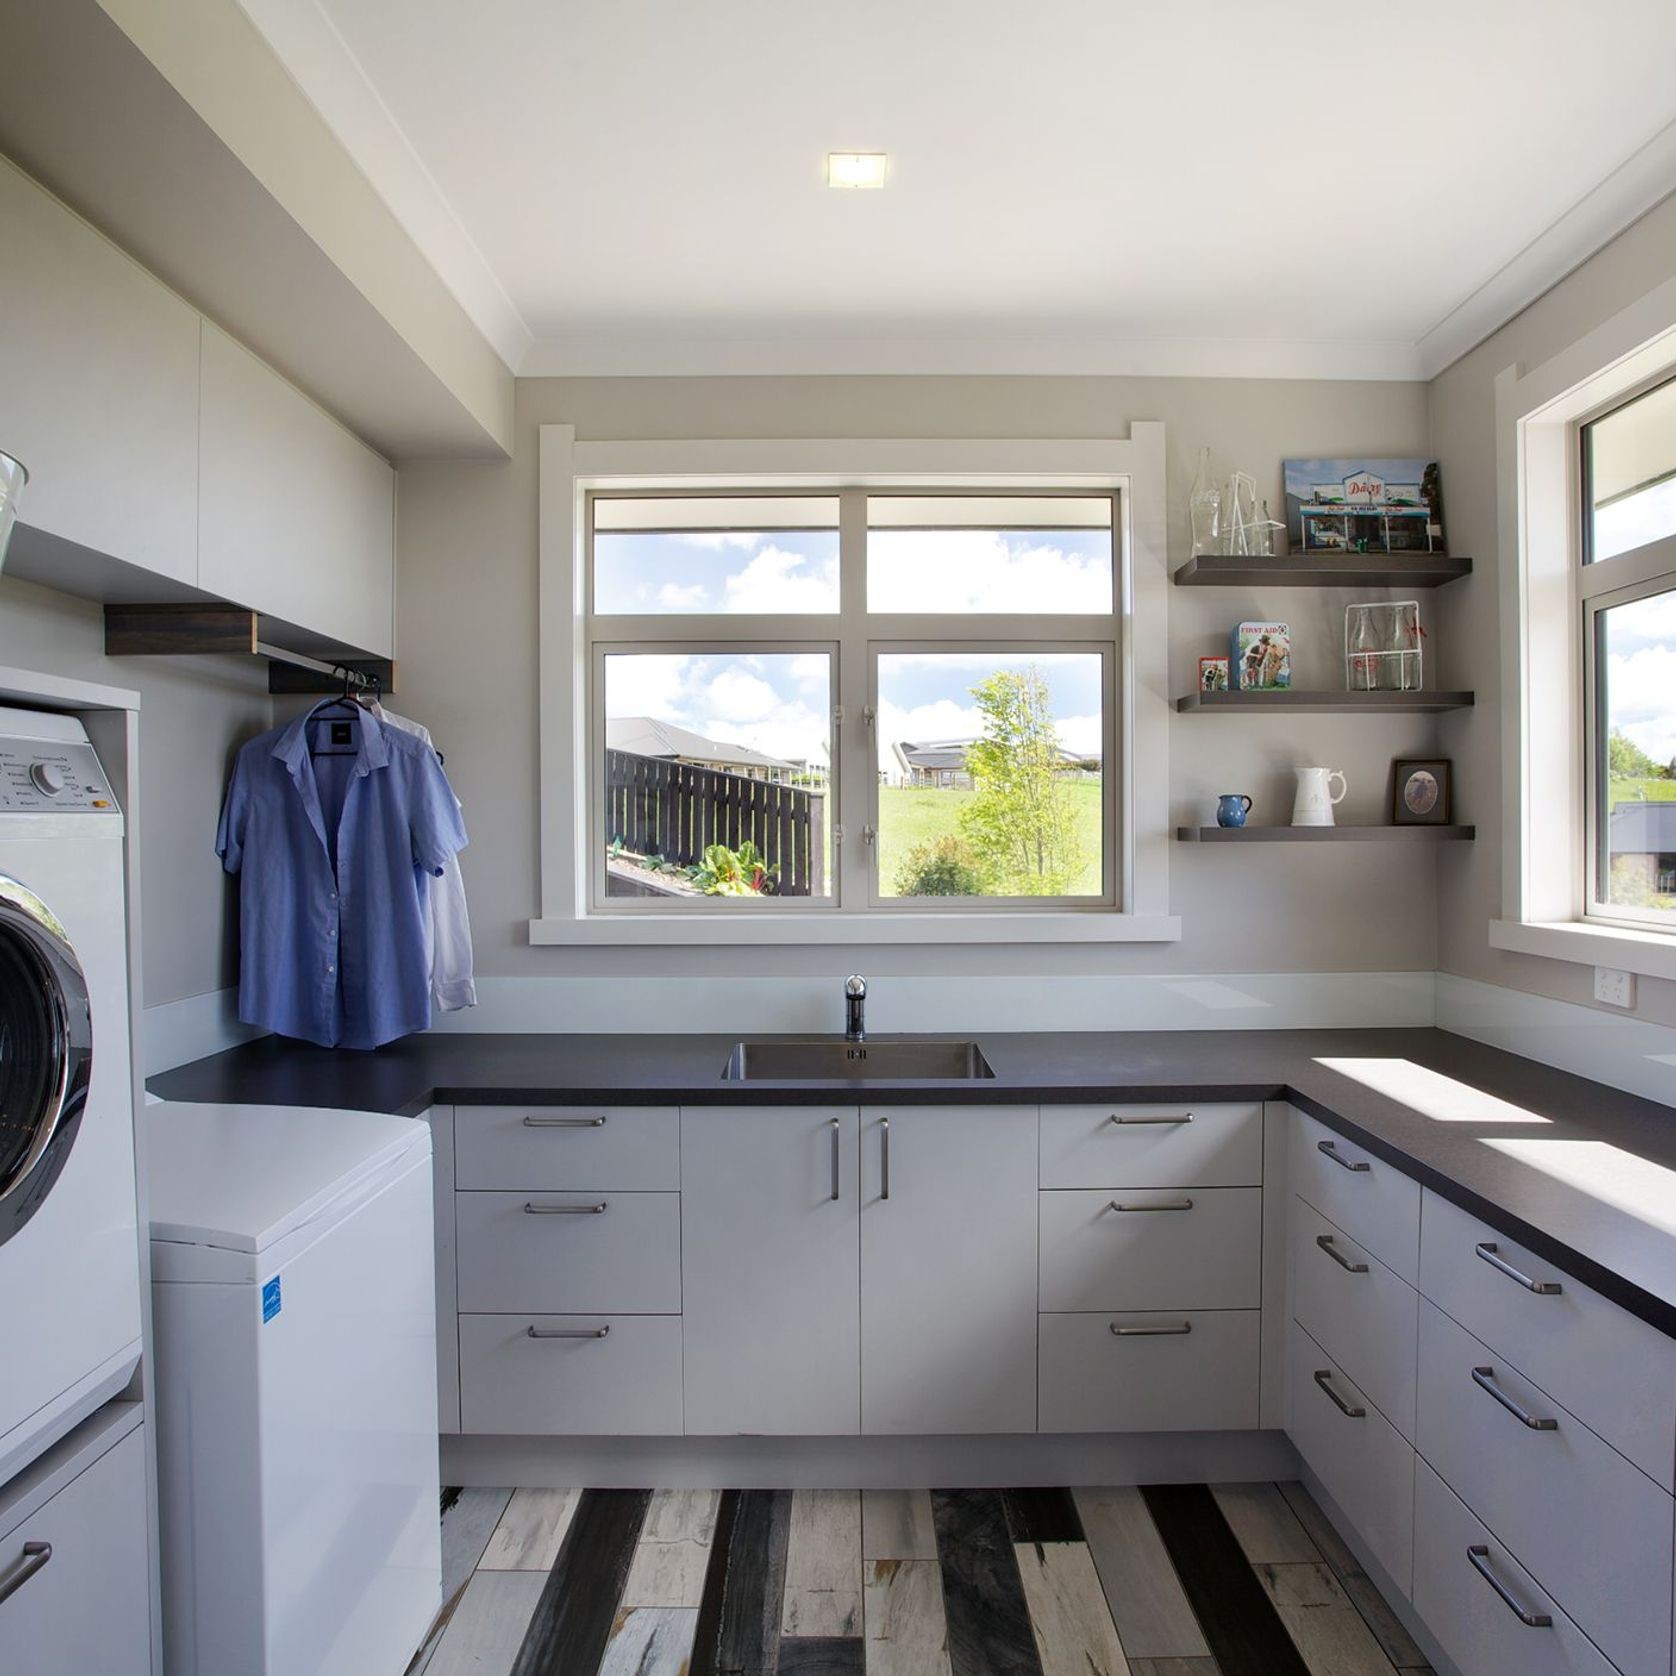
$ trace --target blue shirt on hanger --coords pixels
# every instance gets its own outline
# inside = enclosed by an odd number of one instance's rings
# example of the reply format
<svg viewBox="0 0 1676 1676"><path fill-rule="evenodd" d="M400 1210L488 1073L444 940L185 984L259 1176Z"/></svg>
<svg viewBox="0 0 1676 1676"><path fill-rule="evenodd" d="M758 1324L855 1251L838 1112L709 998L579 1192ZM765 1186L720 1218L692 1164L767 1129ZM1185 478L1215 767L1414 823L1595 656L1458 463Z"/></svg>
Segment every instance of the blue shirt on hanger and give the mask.
<svg viewBox="0 0 1676 1676"><path fill-rule="evenodd" d="M292 723L249 742L238 754L215 845L228 872L240 875L240 1015L244 1022L321 1045L369 1049L429 1025L431 1016L427 894L430 880L467 841L458 803L433 749L415 737L385 727L363 708L318 717L323 704ZM340 754L312 754L310 734L335 725L349 734Z"/></svg>

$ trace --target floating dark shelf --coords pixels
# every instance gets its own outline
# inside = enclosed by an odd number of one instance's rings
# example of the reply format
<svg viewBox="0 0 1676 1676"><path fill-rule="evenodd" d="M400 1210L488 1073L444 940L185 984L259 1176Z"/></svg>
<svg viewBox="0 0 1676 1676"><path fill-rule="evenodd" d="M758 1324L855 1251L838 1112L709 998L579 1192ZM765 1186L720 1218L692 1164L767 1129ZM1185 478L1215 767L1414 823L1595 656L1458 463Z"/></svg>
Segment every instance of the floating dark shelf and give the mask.
<svg viewBox="0 0 1676 1676"><path fill-rule="evenodd" d="M1390 713L1429 714L1471 707L1476 699L1471 691L1416 691L1406 692L1320 691L1282 690L1206 692L1190 694L1176 700L1177 711L1257 712L1276 711L1299 713Z"/></svg>
<svg viewBox="0 0 1676 1676"><path fill-rule="evenodd" d="M1302 827L1268 825L1225 828L1219 826L1177 827L1176 837L1181 842L1235 842L1254 843L1277 842L1356 842L1470 840L1475 839L1475 827L1468 825L1409 825Z"/></svg>
<svg viewBox="0 0 1676 1676"><path fill-rule="evenodd" d="M1284 556L1196 555L1175 571L1172 579L1178 586L1379 587L1433 588L1471 574L1472 558L1428 553L1367 553L1309 552Z"/></svg>

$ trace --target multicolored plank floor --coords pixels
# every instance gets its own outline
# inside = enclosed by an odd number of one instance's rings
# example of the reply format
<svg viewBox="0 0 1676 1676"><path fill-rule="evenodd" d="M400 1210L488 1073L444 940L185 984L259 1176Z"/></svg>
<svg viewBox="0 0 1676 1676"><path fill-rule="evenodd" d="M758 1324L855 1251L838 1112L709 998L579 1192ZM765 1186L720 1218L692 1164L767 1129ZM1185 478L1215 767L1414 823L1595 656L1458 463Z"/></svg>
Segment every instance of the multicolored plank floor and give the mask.
<svg viewBox="0 0 1676 1676"><path fill-rule="evenodd" d="M445 1611L409 1676L1388 1676L1429 1671L1421 1654L1300 1484L1257 1484L1074 1490L832 1491L463 1490L444 1493Z"/></svg>

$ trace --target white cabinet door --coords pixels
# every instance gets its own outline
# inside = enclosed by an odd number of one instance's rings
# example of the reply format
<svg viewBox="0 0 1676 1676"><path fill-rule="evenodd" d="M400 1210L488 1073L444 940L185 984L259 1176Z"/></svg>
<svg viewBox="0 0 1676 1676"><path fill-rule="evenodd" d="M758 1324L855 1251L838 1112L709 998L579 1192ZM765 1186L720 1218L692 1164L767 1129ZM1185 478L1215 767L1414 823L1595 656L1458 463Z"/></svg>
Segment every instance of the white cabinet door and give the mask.
<svg viewBox="0 0 1676 1676"><path fill-rule="evenodd" d="M684 1108L681 1114L683 1335L685 1430L689 1435L854 1435L860 1424L859 1203L857 1188L857 1112L851 1107Z"/></svg>
<svg viewBox="0 0 1676 1676"><path fill-rule="evenodd" d="M201 401L200 586L224 598L384 657L393 647L394 475L389 465L233 339L206 321L203 327Z"/></svg>
<svg viewBox="0 0 1676 1676"><path fill-rule="evenodd" d="M22 173L0 161L0 448L23 461L31 476L19 508L22 523L189 585L197 580L198 380L200 315Z"/></svg>
<svg viewBox="0 0 1676 1676"><path fill-rule="evenodd" d="M863 1194L861 1263L862 1431L869 1434L1029 1433L1036 1428L1036 1217L1038 1118L1036 1107L870 1107L861 1120Z"/></svg>
<svg viewBox="0 0 1676 1676"><path fill-rule="evenodd" d="M135 1428L20 1524L0 1510L0 1587L10 1587L0 1606L0 1668L10 1676L147 1676L150 1666L148 1542L143 1428Z"/></svg>

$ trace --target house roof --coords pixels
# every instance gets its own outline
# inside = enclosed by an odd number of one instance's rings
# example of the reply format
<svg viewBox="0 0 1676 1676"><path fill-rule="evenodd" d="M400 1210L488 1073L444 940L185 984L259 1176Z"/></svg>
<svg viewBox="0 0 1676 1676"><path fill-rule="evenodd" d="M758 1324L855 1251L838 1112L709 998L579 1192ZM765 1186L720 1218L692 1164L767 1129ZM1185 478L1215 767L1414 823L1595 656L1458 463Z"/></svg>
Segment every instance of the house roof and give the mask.
<svg viewBox="0 0 1676 1676"><path fill-rule="evenodd" d="M741 745L713 740L687 729L653 718L641 716L609 718L606 724L606 742L608 749L649 757L745 768L791 769L794 764Z"/></svg>
<svg viewBox="0 0 1676 1676"><path fill-rule="evenodd" d="M901 741L893 747L904 766L925 771L965 770L967 753L976 740L966 739L918 743ZM1059 757L1068 765L1092 759L1060 746Z"/></svg>
<svg viewBox="0 0 1676 1676"><path fill-rule="evenodd" d="M1610 815L1609 844L1611 852L1617 854L1661 854L1676 853L1676 802L1632 801L1615 804Z"/></svg>

